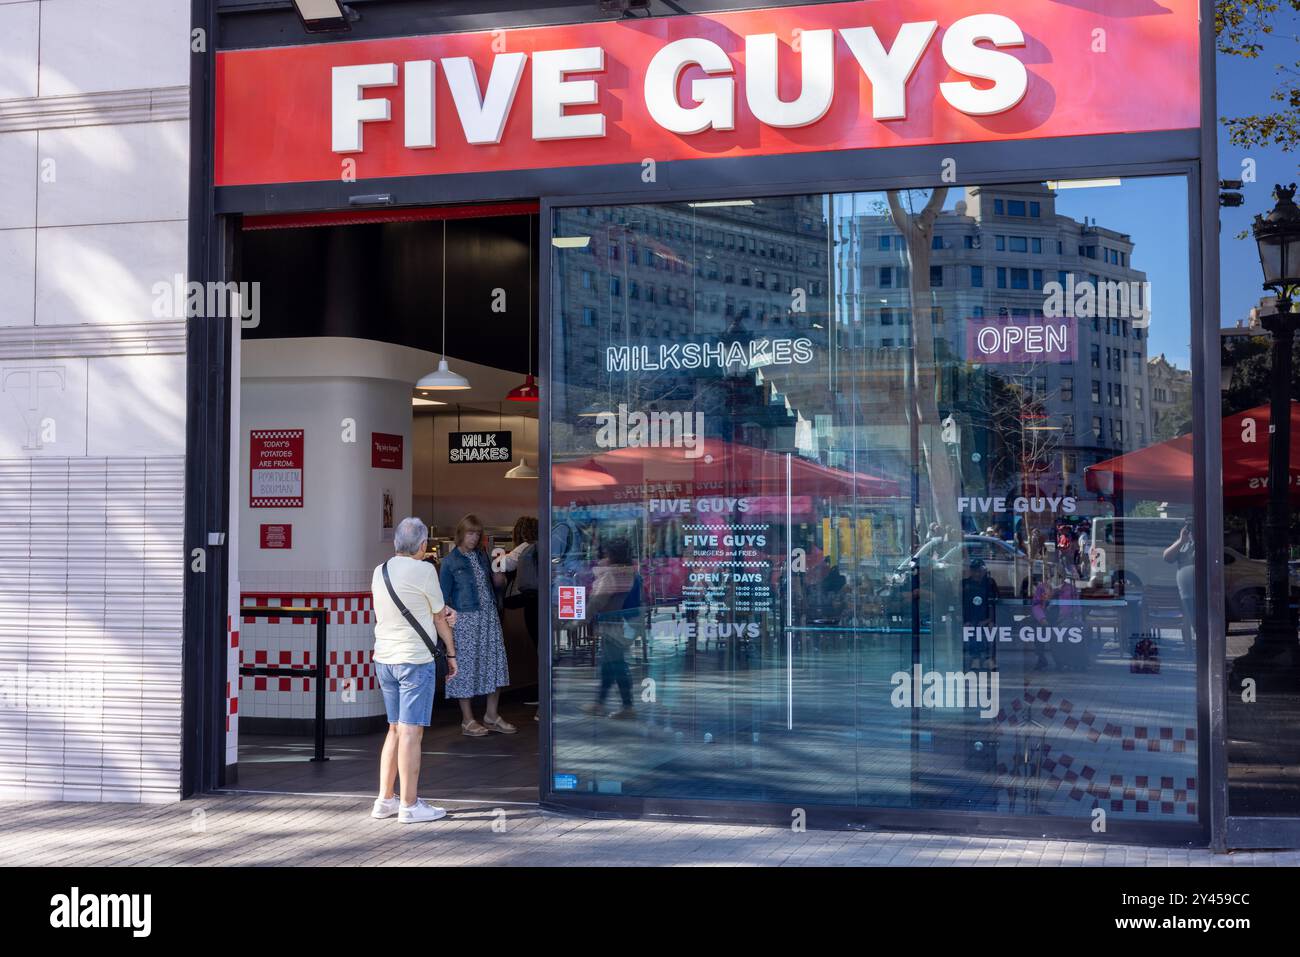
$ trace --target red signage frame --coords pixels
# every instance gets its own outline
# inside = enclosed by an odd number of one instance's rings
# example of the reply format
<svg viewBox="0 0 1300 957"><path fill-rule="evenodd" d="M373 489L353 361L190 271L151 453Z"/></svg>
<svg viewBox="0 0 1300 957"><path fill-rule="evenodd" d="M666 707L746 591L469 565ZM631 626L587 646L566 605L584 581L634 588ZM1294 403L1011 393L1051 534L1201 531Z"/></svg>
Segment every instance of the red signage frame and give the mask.
<svg viewBox="0 0 1300 957"><path fill-rule="evenodd" d="M284 523L259 524L259 548L264 549L292 549L292 524Z"/></svg>
<svg viewBox="0 0 1300 957"><path fill-rule="evenodd" d="M303 429L270 429L266 430L250 430L249 483L249 508L304 508L305 469L304 454L305 433ZM278 471L297 472L297 493L259 494L258 471L269 472Z"/></svg>
<svg viewBox="0 0 1300 957"><path fill-rule="evenodd" d="M373 432L371 436L372 468L379 468L401 470L403 465L404 439L403 435Z"/></svg>
<svg viewBox="0 0 1300 957"><path fill-rule="evenodd" d="M1200 120L1198 3L1194 0L1168 0L1136 13L1128 0L1100 0L1086 7L1035 0L915 0L909 3L827 4L749 11L219 52L216 57L215 184L227 186L553 168L593 164L623 164L887 147L1199 128ZM954 70L942 48L944 35L959 19L991 14L1011 19L1025 41L1000 50L1024 62L1028 80L1024 96L1013 106L991 115L967 115L941 96L940 83L968 83L975 91L997 85ZM690 108L694 81L720 76L733 78L734 128L672 133L651 117L644 85L648 65L664 45L691 37L706 40L726 51L730 70L709 75L696 65L677 73L677 103ZM788 103L801 93L799 38L813 30L834 30L834 97L821 118L794 128L775 127L757 119L746 101L746 36L776 34L778 95ZM531 103L535 53L597 47L603 51L601 70L568 74L565 80L595 80L595 104L561 107L564 115L604 114L604 134L598 138L535 139ZM470 57L480 90L486 90L494 59L509 52L528 56L497 143L469 144L442 66L445 57ZM874 119L872 83L844 40L844 30L872 27L885 51L892 50L902 26L932 20L939 24L906 82L906 118ZM359 98L389 100L389 117L362 123L362 149L346 153L332 151L332 69L365 64L391 64L396 85L363 88ZM404 98L410 62L432 60L435 147L407 147L404 135ZM974 45L994 51L987 40Z"/></svg>

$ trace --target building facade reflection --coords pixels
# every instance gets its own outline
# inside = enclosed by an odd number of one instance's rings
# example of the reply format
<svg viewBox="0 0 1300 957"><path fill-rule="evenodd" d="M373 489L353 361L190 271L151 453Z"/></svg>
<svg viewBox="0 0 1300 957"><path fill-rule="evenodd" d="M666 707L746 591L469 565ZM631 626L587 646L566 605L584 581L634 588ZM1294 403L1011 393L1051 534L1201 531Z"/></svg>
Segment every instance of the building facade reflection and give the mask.
<svg viewBox="0 0 1300 957"><path fill-rule="evenodd" d="M1152 372L1172 395L1186 374L1147 355L1153 321L1164 335L1190 331L1189 316L1163 313L1130 226L1058 213L1059 190L1043 183L556 210L553 258L552 547L559 587L588 591L624 565L633 570L618 606L556 620L554 769L575 790L628 795L913 808L1192 824L1197 814L1196 676L1189 471L1125 484L1138 452L1157 444ZM614 723L592 700L614 658L638 695ZM1185 213L1154 233L1160 243L1186 244ZM1151 203L1147 181L1120 185L1135 211ZM1171 289L1188 280L1185 263L1160 274Z"/></svg>

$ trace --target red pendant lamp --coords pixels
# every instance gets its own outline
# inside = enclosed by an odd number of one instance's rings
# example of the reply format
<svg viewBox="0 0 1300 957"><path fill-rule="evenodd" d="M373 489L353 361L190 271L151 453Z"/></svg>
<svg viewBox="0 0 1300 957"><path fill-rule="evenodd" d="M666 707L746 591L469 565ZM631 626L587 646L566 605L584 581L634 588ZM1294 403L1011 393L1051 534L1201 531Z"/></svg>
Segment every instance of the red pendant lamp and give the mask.
<svg viewBox="0 0 1300 957"><path fill-rule="evenodd" d="M528 337L528 365L529 371L524 382L508 392L505 398L507 401L533 403L539 402L540 392L534 376L531 371L531 349L532 307L531 303L532 281L531 265L532 261L531 248L533 222L530 214L528 233L528 311L527 315Z"/></svg>
<svg viewBox="0 0 1300 957"><path fill-rule="evenodd" d="M530 402L535 403L539 401L540 396L538 387L532 374L528 374L524 383L509 391L505 400L517 402Z"/></svg>

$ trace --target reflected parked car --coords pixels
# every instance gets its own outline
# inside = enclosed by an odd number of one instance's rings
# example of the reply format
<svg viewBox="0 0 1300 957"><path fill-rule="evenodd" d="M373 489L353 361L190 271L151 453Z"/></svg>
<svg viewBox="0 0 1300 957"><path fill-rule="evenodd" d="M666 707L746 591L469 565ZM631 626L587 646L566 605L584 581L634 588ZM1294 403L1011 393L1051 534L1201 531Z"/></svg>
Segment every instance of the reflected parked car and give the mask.
<svg viewBox="0 0 1300 957"><path fill-rule="evenodd" d="M1234 548L1224 547L1224 573L1227 622L1262 620L1266 604L1268 581L1268 563L1262 559L1252 559ZM1291 599L1294 604L1300 598L1300 561L1290 561L1288 567Z"/></svg>
<svg viewBox="0 0 1300 957"><path fill-rule="evenodd" d="M1257 620L1262 617L1266 599L1268 578L1267 563L1262 560L1249 558L1235 549L1224 547L1224 573L1226 604L1226 620L1231 621Z"/></svg>
<svg viewBox="0 0 1300 957"><path fill-rule="evenodd" d="M1147 587L1173 587L1177 568L1164 560L1164 551L1177 540L1187 519L1182 517L1157 517L1101 516L1093 519L1091 530L1090 567L1092 587L1119 590Z"/></svg>
<svg viewBox="0 0 1300 957"><path fill-rule="evenodd" d="M911 576L914 567L925 573L950 575L954 582L960 579L972 560L981 558L1002 595L1029 598L1033 588L1045 576L1045 565L1041 559L1030 560L1026 552L1012 543L992 536L965 535L960 545L938 539L931 539L921 546L912 558L903 560L886 578L882 592L883 598L900 598L911 585ZM928 604L928 598L922 596L922 605Z"/></svg>
<svg viewBox="0 0 1300 957"><path fill-rule="evenodd" d="M1034 586L1045 577L1045 565L1041 559L1030 560L1026 552L1010 542L988 536L966 536L960 545L953 547L934 563L935 571L951 569L959 577L973 559L981 559L1003 595L1028 598Z"/></svg>

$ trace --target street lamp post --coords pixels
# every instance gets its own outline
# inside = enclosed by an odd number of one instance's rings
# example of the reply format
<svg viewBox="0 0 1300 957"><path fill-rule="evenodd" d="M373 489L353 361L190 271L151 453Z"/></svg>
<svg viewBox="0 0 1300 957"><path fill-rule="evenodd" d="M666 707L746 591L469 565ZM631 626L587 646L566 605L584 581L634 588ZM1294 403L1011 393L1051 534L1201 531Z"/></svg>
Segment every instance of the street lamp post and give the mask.
<svg viewBox="0 0 1300 957"><path fill-rule="evenodd" d="M1297 618L1291 606L1289 575L1290 529L1291 388L1293 363L1293 344L1300 321L1300 313L1293 311L1293 297L1300 286L1300 210L1294 202L1296 185L1274 187L1275 208L1266 216L1256 216L1253 229L1265 278L1264 287L1277 291L1277 310L1260 318L1262 327L1272 335L1268 501L1266 528L1268 581L1265 612L1256 638L1248 653L1234 663L1234 683L1253 676L1259 685L1266 683L1289 687L1300 675L1300 648L1297 644Z"/></svg>

